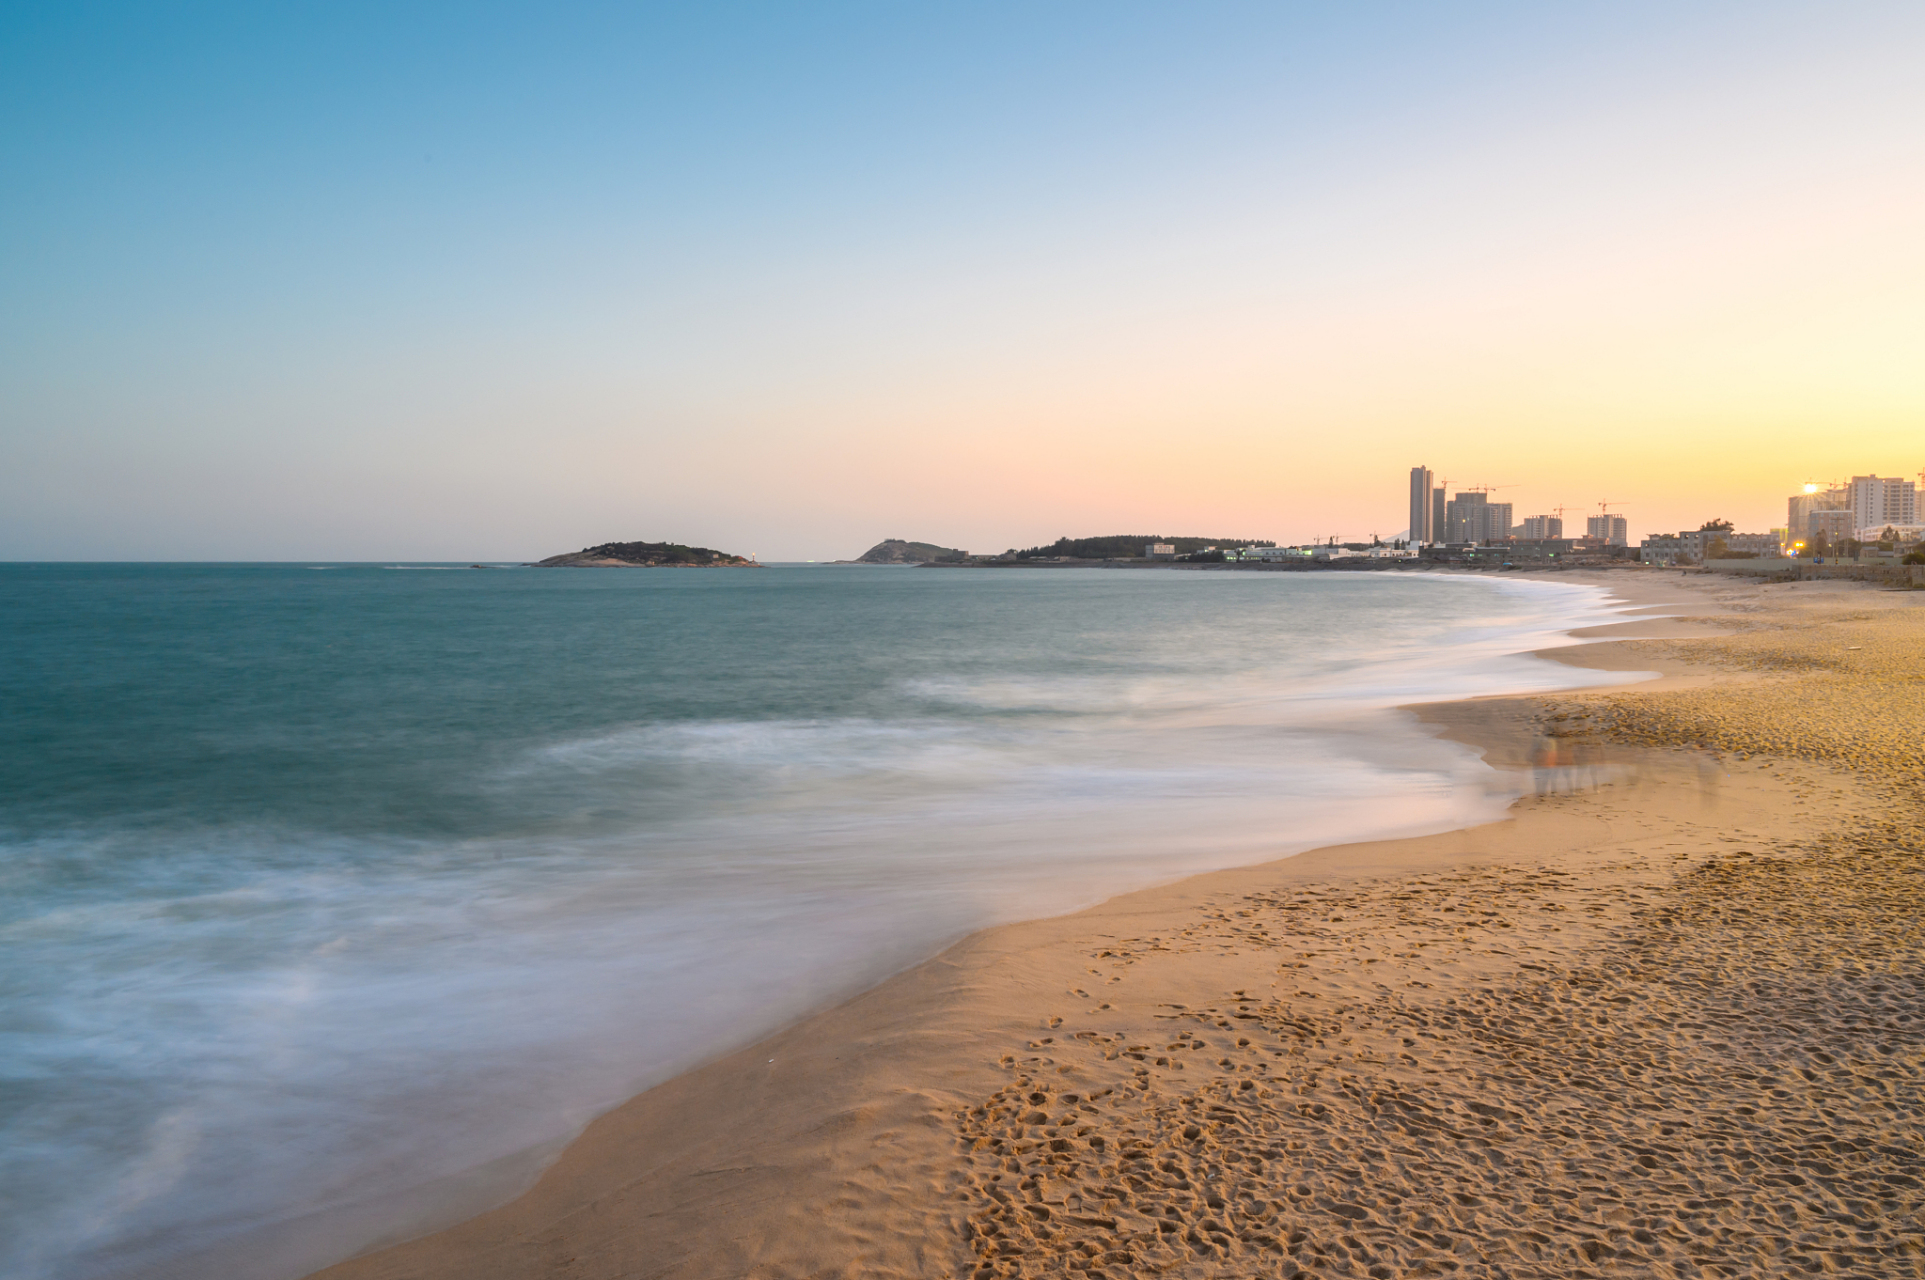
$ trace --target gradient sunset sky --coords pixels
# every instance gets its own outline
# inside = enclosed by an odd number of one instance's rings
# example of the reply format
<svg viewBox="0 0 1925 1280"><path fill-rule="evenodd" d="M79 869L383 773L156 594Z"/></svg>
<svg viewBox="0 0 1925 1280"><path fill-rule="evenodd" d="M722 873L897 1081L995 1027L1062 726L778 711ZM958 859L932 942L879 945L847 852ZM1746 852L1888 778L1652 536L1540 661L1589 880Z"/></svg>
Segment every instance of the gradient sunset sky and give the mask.
<svg viewBox="0 0 1925 1280"><path fill-rule="evenodd" d="M0 29L0 559L526 559L609 539L674 539L779 559L850 557L888 535L988 551L1097 533L1386 538L1404 528L1407 468L1424 463L1457 485L1498 484L1519 515L1616 502L1638 537L1725 516L1746 530L1771 528L1802 481L1925 468L1925 4L1636 4L4 5Z"/></svg>

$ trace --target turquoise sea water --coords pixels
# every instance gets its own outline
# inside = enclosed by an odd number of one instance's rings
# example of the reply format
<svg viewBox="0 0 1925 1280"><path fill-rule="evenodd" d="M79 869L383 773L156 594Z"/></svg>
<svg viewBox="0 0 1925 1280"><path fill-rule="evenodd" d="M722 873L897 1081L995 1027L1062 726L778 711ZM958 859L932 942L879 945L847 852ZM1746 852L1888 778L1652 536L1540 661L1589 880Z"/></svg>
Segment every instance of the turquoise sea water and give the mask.
<svg viewBox="0 0 1925 1280"><path fill-rule="evenodd" d="M1390 708L1410 701L1564 685L1595 677L1520 655L1606 613L1596 589L1434 575L922 570L805 566L713 571L549 571L436 566L0 565L0 1274L294 1277L381 1238L469 1214L513 1192L586 1120L642 1087L863 986L983 924L1068 910L1156 880L1347 839L1445 828L1494 816L1511 797L1506 781Z"/></svg>

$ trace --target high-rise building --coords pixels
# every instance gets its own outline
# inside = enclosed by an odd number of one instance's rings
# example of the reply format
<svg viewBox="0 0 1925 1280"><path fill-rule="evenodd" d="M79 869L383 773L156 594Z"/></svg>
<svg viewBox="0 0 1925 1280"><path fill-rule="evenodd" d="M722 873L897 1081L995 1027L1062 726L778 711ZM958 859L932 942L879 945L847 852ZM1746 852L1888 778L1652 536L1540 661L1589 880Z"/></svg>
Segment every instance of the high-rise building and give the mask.
<svg viewBox="0 0 1925 1280"><path fill-rule="evenodd" d="M1505 539L1511 536L1513 503L1489 503L1486 492L1459 493L1446 501L1445 541L1460 543L1484 543Z"/></svg>
<svg viewBox="0 0 1925 1280"><path fill-rule="evenodd" d="M1807 517L1808 527L1805 536L1808 546L1815 546L1821 536L1827 546L1834 546L1854 537L1857 527L1853 512L1847 508L1837 508L1811 511Z"/></svg>
<svg viewBox="0 0 1925 1280"><path fill-rule="evenodd" d="M1427 544L1436 540L1432 530L1434 473L1426 467L1418 466L1411 469L1410 476L1408 541L1414 545Z"/></svg>
<svg viewBox="0 0 1925 1280"><path fill-rule="evenodd" d="M1525 517L1521 524L1519 536L1527 540L1561 539L1563 535L1563 523L1561 518L1548 515Z"/></svg>
<svg viewBox="0 0 1925 1280"><path fill-rule="evenodd" d="M1601 541L1611 546L1619 547L1628 546L1628 521L1626 517L1607 514L1587 517L1587 537Z"/></svg>
<svg viewBox="0 0 1925 1280"><path fill-rule="evenodd" d="M1791 497L1788 503L1788 528L1793 542L1809 541L1814 532L1812 517L1815 512L1846 510L1850 505L1850 490L1844 487L1820 489L1816 486L1808 486L1808 491Z"/></svg>
<svg viewBox="0 0 1925 1280"><path fill-rule="evenodd" d="M1472 520L1482 520L1481 508L1487 503L1487 495L1480 493L1461 493L1446 500L1444 542L1461 543L1476 541L1475 535L1471 531Z"/></svg>
<svg viewBox="0 0 1925 1280"><path fill-rule="evenodd" d="M1444 486L1439 485L1432 490L1432 512L1430 526L1432 540L1438 542L1446 541L1447 505L1447 495Z"/></svg>
<svg viewBox="0 0 1925 1280"><path fill-rule="evenodd" d="M1917 523L1917 487L1914 481L1892 477L1886 478L1870 475L1853 477L1848 486L1848 505L1853 515L1855 527L1861 529L1888 525L1907 525Z"/></svg>

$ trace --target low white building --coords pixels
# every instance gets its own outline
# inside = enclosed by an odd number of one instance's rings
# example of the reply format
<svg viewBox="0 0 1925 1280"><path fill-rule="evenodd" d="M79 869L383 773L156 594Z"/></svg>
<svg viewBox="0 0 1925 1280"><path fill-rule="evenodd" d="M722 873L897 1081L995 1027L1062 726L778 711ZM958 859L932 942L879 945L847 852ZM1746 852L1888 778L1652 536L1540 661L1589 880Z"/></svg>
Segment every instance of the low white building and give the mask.
<svg viewBox="0 0 1925 1280"><path fill-rule="evenodd" d="M1643 539L1640 545L1640 559L1643 563L1667 566L1675 564L1682 560L1687 562L1693 558L1692 550L1679 535L1651 535Z"/></svg>
<svg viewBox="0 0 1925 1280"><path fill-rule="evenodd" d="M1925 538L1925 524L1887 524L1858 528L1854 535L1860 542L1877 542L1889 539L1899 543L1913 543Z"/></svg>
<svg viewBox="0 0 1925 1280"><path fill-rule="evenodd" d="M1782 543L1777 532L1763 533L1733 533L1722 535L1726 551L1763 557L1776 557L1782 553Z"/></svg>

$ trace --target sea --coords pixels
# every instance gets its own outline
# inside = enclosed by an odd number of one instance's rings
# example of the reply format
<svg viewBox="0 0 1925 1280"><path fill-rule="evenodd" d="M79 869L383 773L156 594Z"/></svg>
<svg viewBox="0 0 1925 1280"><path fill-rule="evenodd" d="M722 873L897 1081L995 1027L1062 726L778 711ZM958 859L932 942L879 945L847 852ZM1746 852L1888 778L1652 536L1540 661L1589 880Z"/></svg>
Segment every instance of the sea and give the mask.
<svg viewBox="0 0 1925 1280"><path fill-rule="evenodd" d="M1493 575L780 566L701 570L314 564L5 564L0 580L0 1273L23 1280L201 1277L289 1280L362 1249L466 1218L519 1192L587 1121L639 1091L859 991L987 924L1074 911L1125 890L1338 842L1439 831L1499 817L1519 783L1422 727L1404 704L1614 680L1530 655L1616 614L1602 589Z"/></svg>

